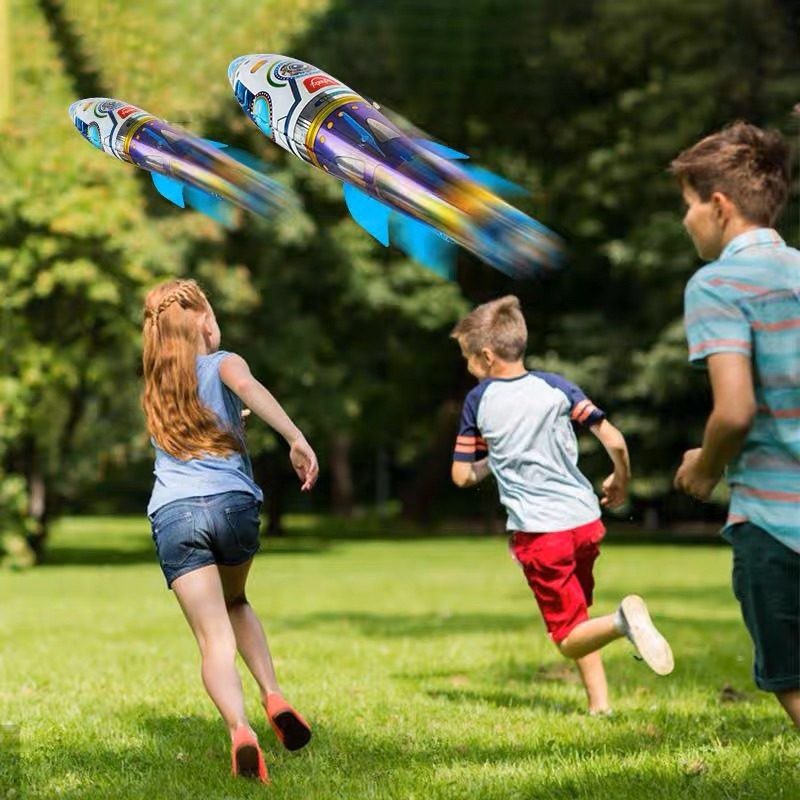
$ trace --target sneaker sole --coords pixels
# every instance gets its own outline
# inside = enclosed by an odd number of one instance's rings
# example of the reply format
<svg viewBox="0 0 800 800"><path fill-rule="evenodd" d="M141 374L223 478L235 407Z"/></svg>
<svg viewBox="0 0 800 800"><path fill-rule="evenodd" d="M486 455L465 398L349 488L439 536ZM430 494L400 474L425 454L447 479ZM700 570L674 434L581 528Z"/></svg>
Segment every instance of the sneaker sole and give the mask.
<svg viewBox="0 0 800 800"><path fill-rule="evenodd" d="M280 731L279 736L285 748L290 751L298 750L305 746L311 739L311 731L289 710L278 713L271 721L276 729Z"/></svg>
<svg viewBox="0 0 800 800"><path fill-rule="evenodd" d="M239 747L236 751L236 758L237 774L242 777L259 779L259 764L258 749L253 745L246 744Z"/></svg>
<svg viewBox="0 0 800 800"><path fill-rule="evenodd" d="M621 608L629 629L628 636L647 665L656 673L663 676L671 673L674 668L674 659L670 646L666 640L653 624L644 601L640 596L631 595L623 599Z"/></svg>

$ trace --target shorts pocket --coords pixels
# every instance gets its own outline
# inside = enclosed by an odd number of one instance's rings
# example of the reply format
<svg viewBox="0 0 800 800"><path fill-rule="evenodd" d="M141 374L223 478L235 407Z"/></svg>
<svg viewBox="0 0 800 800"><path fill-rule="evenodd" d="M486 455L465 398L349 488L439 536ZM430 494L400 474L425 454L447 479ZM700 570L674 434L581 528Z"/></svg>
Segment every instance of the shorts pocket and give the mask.
<svg viewBox="0 0 800 800"><path fill-rule="evenodd" d="M190 510L167 510L163 515L156 514L152 526L152 535L161 564L173 570L179 569L187 563L195 550L193 514Z"/></svg>
<svg viewBox="0 0 800 800"><path fill-rule="evenodd" d="M239 555L247 556L252 555L258 550L259 544L260 520L260 503L251 499L247 502L224 508L224 515L227 523L230 541L239 551ZM231 556L230 552L226 555Z"/></svg>

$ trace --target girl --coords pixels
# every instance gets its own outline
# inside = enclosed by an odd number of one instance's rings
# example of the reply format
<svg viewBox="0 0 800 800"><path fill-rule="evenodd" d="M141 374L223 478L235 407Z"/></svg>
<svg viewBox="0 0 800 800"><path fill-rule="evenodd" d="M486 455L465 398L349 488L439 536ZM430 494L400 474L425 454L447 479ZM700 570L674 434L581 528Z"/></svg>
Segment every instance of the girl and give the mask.
<svg viewBox="0 0 800 800"><path fill-rule="evenodd" d="M247 600L244 588L253 558L259 547L259 511L263 495L254 479L243 436L242 410L245 405L282 435L290 446L290 461L300 479L302 492L310 490L318 478L318 463L313 449L270 392L252 376L246 362L240 356L220 350L220 329L206 297L193 280L171 280L154 287L145 298L143 364L144 388L142 403L155 451L155 483L147 511L158 556L168 587L173 590L202 652L202 682L230 730L233 773L268 781L268 774L257 738L246 717L242 686L234 661L237 649L259 686L269 722L287 750L302 748L312 736L307 722L282 698L262 625Z"/></svg>

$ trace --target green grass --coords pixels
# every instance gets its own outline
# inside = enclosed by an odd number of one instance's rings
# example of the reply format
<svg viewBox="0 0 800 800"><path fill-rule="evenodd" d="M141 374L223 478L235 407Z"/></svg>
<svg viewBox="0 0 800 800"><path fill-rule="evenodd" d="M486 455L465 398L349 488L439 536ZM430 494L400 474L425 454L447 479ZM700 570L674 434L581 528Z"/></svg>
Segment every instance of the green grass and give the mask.
<svg viewBox="0 0 800 800"><path fill-rule="evenodd" d="M358 800L362 798L497 798L631 798L792 798L800 796L800 740L773 699L755 690L750 679L750 646L729 587L729 552L725 547L607 544L597 567L597 613L610 612L621 595L635 590L645 595L675 650L677 667L671 678L658 678L633 659L626 643L614 643L604 652L616 714L610 721L586 717L581 686L547 640L532 597L500 539L476 537L323 539L308 531L279 541L256 558L249 595L266 625L285 693L307 716L315 729L311 746L293 755L282 750L264 721L253 682L246 680L248 707L263 741L273 783L269 789L230 777L226 731L201 686L195 644L172 595L164 589L144 520L71 518L54 531L51 563L32 571L0 575L0 721L20 725L22 790L18 797L123 800L271 798ZM719 691L728 684L736 690L733 702L722 702Z"/></svg>

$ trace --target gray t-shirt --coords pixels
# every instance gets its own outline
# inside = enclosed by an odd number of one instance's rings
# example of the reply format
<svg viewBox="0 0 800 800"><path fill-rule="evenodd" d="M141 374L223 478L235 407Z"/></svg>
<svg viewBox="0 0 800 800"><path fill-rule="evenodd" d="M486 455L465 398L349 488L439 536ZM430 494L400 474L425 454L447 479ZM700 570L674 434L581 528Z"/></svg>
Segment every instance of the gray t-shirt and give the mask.
<svg viewBox="0 0 800 800"><path fill-rule="evenodd" d="M488 456L490 468L497 482L501 501L508 515L507 530L541 533L568 530L597 520L601 514L597 497L590 483L577 467L578 449L573 423L589 427L605 417L605 413L595 406L576 385L557 374L532 371L511 379L490 378L483 381L468 394L463 407L460 428L453 457L457 461L473 462Z"/></svg>
<svg viewBox="0 0 800 800"><path fill-rule="evenodd" d="M234 452L225 457L209 455L185 460L178 459L166 453L153 442L155 453L155 482L147 510L149 516L159 508L178 499L219 494L231 491L241 491L251 493L259 502L263 500L263 493L253 479L251 462L246 452ZM241 430L242 402L222 381L219 375L219 367L223 358L230 354L224 350L210 354L197 356L196 365L198 384L198 394L201 402L216 414L222 424L234 430Z"/></svg>

